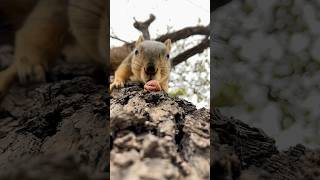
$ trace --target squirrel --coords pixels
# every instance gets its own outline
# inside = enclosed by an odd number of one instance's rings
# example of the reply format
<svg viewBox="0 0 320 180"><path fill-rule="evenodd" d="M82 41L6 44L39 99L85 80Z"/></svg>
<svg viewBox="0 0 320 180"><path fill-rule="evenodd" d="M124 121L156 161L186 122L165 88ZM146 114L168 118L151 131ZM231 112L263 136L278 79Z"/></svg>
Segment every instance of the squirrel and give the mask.
<svg viewBox="0 0 320 180"><path fill-rule="evenodd" d="M171 40L167 39L164 43L156 41L149 40L145 40L141 35L135 43L135 47L133 51L123 60L115 72L114 80L110 87L110 93L115 88L119 88L124 87L124 83L128 80L141 82L145 83L145 89L152 91L162 90L167 93L168 91L168 85L170 69L170 60ZM156 87L160 85L160 88Z"/></svg>
<svg viewBox="0 0 320 180"><path fill-rule="evenodd" d="M109 4L106 0L8 0L3 0L0 5L0 10L1 18L10 23L14 28L14 48L13 63L6 69L0 72L0 98L4 96L12 84L19 79L23 83L45 81L45 74L54 62L61 54L65 55L67 61L72 61L79 62L88 61L105 65L107 64L107 29L108 19L107 12Z"/></svg>

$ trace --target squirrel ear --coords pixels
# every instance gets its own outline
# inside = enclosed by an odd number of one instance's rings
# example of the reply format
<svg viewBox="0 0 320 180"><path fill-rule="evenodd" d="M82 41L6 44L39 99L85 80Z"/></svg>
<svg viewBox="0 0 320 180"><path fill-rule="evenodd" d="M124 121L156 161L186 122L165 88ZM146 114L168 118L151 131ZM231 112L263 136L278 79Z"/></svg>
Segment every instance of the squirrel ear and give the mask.
<svg viewBox="0 0 320 180"><path fill-rule="evenodd" d="M171 39L167 39L164 43L168 51L172 50L171 49Z"/></svg>
<svg viewBox="0 0 320 180"><path fill-rule="evenodd" d="M135 44L136 48L142 41L143 43L144 39L142 35L141 34Z"/></svg>

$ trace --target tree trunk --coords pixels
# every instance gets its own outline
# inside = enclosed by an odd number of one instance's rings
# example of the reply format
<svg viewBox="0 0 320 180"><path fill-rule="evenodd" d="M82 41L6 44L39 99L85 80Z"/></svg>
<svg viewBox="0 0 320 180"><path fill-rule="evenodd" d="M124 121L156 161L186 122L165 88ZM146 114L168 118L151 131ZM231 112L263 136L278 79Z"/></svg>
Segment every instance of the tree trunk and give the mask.
<svg viewBox="0 0 320 180"><path fill-rule="evenodd" d="M285 151L278 151L275 145L275 141L266 135L262 130L248 126L248 125L238 120L221 115L217 109L213 109L211 120L211 172L213 179L222 179L259 180L285 180L320 179L320 150L310 150L302 145L297 145L292 147Z"/></svg>
<svg viewBox="0 0 320 180"><path fill-rule="evenodd" d="M48 83L29 85L15 85L1 103L0 110L0 179L3 180L13 179L18 180L36 180L95 179L105 180L109 175L109 135L107 131L107 122L108 114L107 110L108 99L106 91L105 77L105 73L93 66L87 65L72 65L64 63L55 67L48 75Z"/></svg>
<svg viewBox="0 0 320 180"><path fill-rule="evenodd" d="M140 84L128 83L125 88L114 91L110 98L107 92L106 73L91 65L76 65L60 63L48 75L48 83L29 85L15 85L1 103L0 110L0 180L4 180L81 179L99 180L106 179L110 176L112 180L122 179L188 179L192 180L203 179L217 179L238 179L242 180L259 179L320 179L320 151L310 150L301 145L297 145L286 151L278 151L275 145L275 141L260 130L249 126L239 120L222 116L217 109L212 109L211 116L208 109L198 109L187 101L166 95L162 92L145 92ZM211 174L209 167L211 164Z"/></svg>
<svg viewBox="0 0 320 180"><path fill-rule="evenodd" d="M163 92L145 92L142 87L133 83L128 85L126 88L113 92L111 101L110 112L110 124L112 135L112 146L110 156L110 179L117 180L148 179L160 180L165 179L185 179L196 180L209 179L210 167L210 127L209 122L210 114L207 109L201 109L197 110L195 106L184 100L177 98L171 97Z"/></svg>

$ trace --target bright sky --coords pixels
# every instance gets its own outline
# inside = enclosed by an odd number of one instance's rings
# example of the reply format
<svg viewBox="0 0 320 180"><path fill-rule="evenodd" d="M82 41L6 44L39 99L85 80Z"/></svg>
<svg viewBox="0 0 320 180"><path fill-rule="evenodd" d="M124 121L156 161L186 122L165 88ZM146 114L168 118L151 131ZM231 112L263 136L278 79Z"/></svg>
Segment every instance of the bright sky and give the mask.
<svg viewBox="0 0 320 180"><path fill-rule="evenodd" d="M134 22L133 17L134 17L139 21L144 21L149 18L150 12L156 16L156 20L152 23L149 29L151 38L155 38L159 34L163 34L167 32L167 25L171 26L176 30L184 27L197 25L200 17L201 21L201 25L208 25L210 21L210 0L110 0L111 9L110 26L111 27L110 32L127 41L133 41L137 39L140 34L141 33L132 26ZM111 46L121 45L122 43L118 41L111 38L110 41Z"/></svg>

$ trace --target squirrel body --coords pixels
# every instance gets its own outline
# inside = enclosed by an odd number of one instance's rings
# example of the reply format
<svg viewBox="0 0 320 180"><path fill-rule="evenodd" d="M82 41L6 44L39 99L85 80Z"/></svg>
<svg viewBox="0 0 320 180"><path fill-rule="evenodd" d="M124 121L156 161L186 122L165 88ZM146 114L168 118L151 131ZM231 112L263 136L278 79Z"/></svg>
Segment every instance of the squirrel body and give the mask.
<svg viewBox="0 0 320 180"><path fill-rule="evenodd" d="M8 68L0 72L0 98L5 95L12 84L19 79L23 83L45 81L45 74L59 55L64 54L67 61L79 62L88 61L105 65L107 61L107 19L107 8L108 4L106 0L32 0L28 1L18 0L3 0L0 5L0 10L1 18L10 23L14 28L14 61Z"/></svg>
<svg viewBox="0 0 320 180"><path fill-rule="evenodd" d="M170 63L169 56L171 48L171 40L169 39L163 43L157 41L145 40L141 35L135 44L135 49L124 59L115 72L114 82L110 86L111 91L115 88L119 88L124 86L124 83L128 80L141 82L146 83L151 80L155 80L159 82L160 86L163 91L168 92L168 85L170 69Z"/></svg>
<svg viewBox="0 0 320 180"><path fill-rule="evenodd" d="M0 5L0 10L1 20L8 22L14 27L14 48L13 63L6 69L0 71L0 99L4 96L14 82L19 81L25 84L32 82L46 81L45 73L49 70L56 59L63 54L67 61L78 62L89 62L101 64L105 66L107 64L108 44L107 33L108 17L107 12L109 3L105 0L31 0L27 1L23 0L4 0ZM111 84L110 88L123 86L124 82L129 79L146 83L149 80L156 80L160 83L161 89L167 92L170 67L170 63L167 57L171 48L171 41L168 40L164 43L153 41L146 41L141 37L135 44L138 55L131 51L131 48L124 46L110 49L110 67L105 67L113 71L117 69L115 81ZM7 36L1 32L0 36Z"/></svg>

